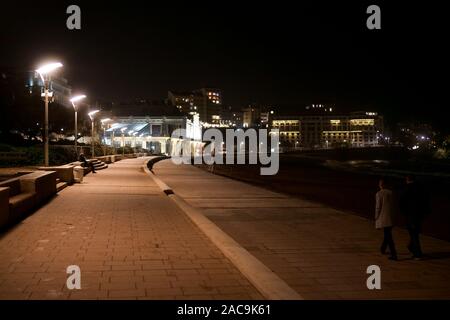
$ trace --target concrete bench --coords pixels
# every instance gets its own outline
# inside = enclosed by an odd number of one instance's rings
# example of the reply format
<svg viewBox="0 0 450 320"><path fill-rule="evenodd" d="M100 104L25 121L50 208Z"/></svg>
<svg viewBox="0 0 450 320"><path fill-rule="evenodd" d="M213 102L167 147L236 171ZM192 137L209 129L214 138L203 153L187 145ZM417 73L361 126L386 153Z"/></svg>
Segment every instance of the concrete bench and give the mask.
<svg viewBox="0 0 450 320"><path fill-rule="evenodd" d="M78 166L82 167L84 172L84 176L91 172L91 170L90 166L84 167L82 162L79 161L73 162L68 165ZM87 160L88 163L91 160Z"/></svg>
<svg viewBox="0 0 450 320"><path fill-rule="evenodd" d="M6 225L8 221L9 217L9 187L0 187L0 228Z"/></svg>
<svg viewBox="0 0 450 320"><path fill-rule="evenodd" d="M0 183L0 227L10 222L13 222L18 220L33 209L40 205L56 194L56 181L57 173L54 171L37 171L15 178L4 181ZM5 207L5 198L8 202L7 210Z"/></svg>
<svg viewBox="0 0 450 320"><path fill-rule="evenodd" d="M55 171L57 174L57 178L61 181L65 182L70 185L71 184L73 184L74 180L74 169L75 165L69 164L65 165L50 167L39 167L38 170L49 171Z"/></svg>
<svg viewBox="0 0 450 320"><path fill-rule="evenodd" d="M97 159L101 161L102 161L107 164L111 163L111 156L101 156L99 157L95 157L95 159Z"/></svg>
<svg viewBox="0 0 450 320"><path fill-rule="evenodd" d="M19 178L22 189L28 192L35 192L36 196L37 204L41 204L49 199L57 193L56 184L57 173L54 171L35 171L35 172L22 176Z"/></svg>
<svg viewBox="0 0 450 320"><path fill-rule="evenodd" d="M7 218L6 222L14 221L18 219L26 213L30 211L36 204L37 195L33 188L31 188L27 185L22 185L19 178L15 178L13 179L7 180L0 183L0 188L5 188L8 193L8 209ZM2 212L2 217L4 214Z"/></svg>

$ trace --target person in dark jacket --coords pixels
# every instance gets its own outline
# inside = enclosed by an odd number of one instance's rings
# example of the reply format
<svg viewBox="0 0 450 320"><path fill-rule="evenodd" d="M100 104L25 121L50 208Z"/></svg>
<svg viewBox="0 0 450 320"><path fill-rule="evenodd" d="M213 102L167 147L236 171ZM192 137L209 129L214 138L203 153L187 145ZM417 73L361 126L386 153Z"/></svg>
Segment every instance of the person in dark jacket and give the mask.
<svg viewBox="0 0 450 320"><path fill-rule="evenodd" d="M400 200L401 209L406 218L407 227L410 237L410 241L407 249L412 253L414 259L419 260L423 257L420 241L420 234L423 221L426 215L431 212L429 196L424 187L416 181L414 177L410 175L405 177L406 185Z"/></svg>
<svg viewBox="0 0 450 320"><path fill-rule="evenodd" d="M82 152L79 156L79 161L82 162L82 166L84 167L88 167L88 165L91 169L92 173L96 173L94 166L92 162L88 162L86 158Z"/></svg>

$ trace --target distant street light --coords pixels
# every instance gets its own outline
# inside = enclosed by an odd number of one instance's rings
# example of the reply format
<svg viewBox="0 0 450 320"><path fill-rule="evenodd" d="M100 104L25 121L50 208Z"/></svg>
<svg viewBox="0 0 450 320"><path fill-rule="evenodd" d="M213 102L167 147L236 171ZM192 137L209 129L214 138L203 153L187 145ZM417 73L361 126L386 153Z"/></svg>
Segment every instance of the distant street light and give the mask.
<svg viewBox="0 0 450 320"><path fill-rule="evenodd" d="M136 135L139 133L137 132L133 132L134 140L134 153L136 153Z"/></svg>
<svg viewBox="0 0 450 320"><path fill-rule="evenodd" d="M119 123L114 123L111 125L112 131L111 145L113 149L113 154L117 153L116 152L114 140L115 140L115 132L114 127L119 125Z"/></svg>
<svg viewBox="0 0 450 320"><path fill-rule="evenodd" d="M91 120L91 156L92 158L95 157L95 153L94 138L94 118L95 114L99 112L99 110L95 110L88 113L88 114Z"/></svg>
<svg viewBox="0 0 450 320"><path fill-rule="evenodd" d="M44 84L45 109L44 130L44 161L45 166L49 166L49 146L48 123L48 103L49 91L50 73L59 68L62 67L62 64L58 62L54 63L50 63L43 66L39 67L36 71L40 76Z"/></svg>
<svg viewBox="0 0 450 320"><path fill-rule="evenodd" d="M70 101L71 102L74 109L75 115L75 133L74 135L75 139L74 146L75 144L75 149L78 159L78 154L77 143L78 135L77 116L77 111L78 111L77 107L76 102L80 101L85 98L86 98L86 95L79 95L71 98Z"/></svg>
<svg viewBox="0 0 450 320"><path fill-rule="evenodd" d="M124 133L127 128L128 127L125 127L121 129L122 145L122 155L124 158L124 150L125 144L124 137Z"/></svg>
<svg viewBox="0 0 450 320"><path fill-rule="evenodd" d="M103 128L103 138L104 144L103 142L104 146L104 156L106 156L106 123L112 120L109 118L105 118L100 120Z"/></svg>

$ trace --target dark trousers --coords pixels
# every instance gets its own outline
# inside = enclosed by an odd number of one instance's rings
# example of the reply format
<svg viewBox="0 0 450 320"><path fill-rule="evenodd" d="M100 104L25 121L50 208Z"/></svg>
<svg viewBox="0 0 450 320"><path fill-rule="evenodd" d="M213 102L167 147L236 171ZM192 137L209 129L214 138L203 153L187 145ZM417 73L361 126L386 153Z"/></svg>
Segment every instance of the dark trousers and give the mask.
<svg viewBox="0 0 450 320"><path fill-rule="evenodd" d="M385 227L384 229L383 227L384 234L384 238L381 247L381 251L384 253L388 247L391 256L396 257L397 255L396 251L395 246L392 235L392 227Z"/></svg>
<svg viewBox="0 0 450 320"><path fill-rule="evenodd" d="M407 228L410 236L410 241L408 247L409 251L414 255L412 256L419 258L423 255L421 247L420 240L421 222L419 221L409 220L407 224Z"/></svg>
<svg viewBox="0 0 450 320"><path fill-rule="evenodd" d="M95 173L95 168L92 162L84 161L83 163L83 167L90 167L92 172Z"/></svg>

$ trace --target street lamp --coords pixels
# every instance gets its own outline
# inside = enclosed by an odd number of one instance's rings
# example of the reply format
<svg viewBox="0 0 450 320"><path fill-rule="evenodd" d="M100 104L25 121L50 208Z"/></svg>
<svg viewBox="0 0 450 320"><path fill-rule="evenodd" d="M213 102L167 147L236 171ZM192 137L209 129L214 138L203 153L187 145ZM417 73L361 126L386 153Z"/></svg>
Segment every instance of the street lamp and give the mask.
<svg viewBox="0 0 450 320"><path fill-rule="evenodd" d="M114 127L118 126L120 124L118 123L114 123L111 125L112 131L111 145L113 148L113 154L117 153L116 152L114 141L115 139L115 132Z"/></svg>
<svg viewBox="0 0 450 320"><path fill-rule="evenodd" d="M90 116L91 122L91 156L92 158L95 157L94 140L94 115L99 112L99 110L95 110L88 113L89 118Z"/></svg>
<svg viewBox="0 0 450 320"><path fill-rule="evenodd" d="M125 127L121 129L122 145L122 157L124 157L124 150L125 144L124 137L124 133L127 128L128 127Z"/></svg>
<svg viewBox="0 0 450 320"><path fill-rule="evenodd" d="M86 98L86 95L79 95L71 98L70 101L71 102L74 109L75 115L75 135L74 133L75 140L74 144L75 146L75 150L78 158L77 142L78 136L77 117L77 109L76 102L80 101L85 98Z"/></svg>
<svg viewBox="0 0 450 320"><path fill-rule="evenodd" d="M139 133L137 132L133 132L134 140L134 153L136 153L136 135Z"/></svg>
<svg viewBox="0 0 450 320"><path fill-rule="evenodd" d="M100 120L103 128L103 138L104 144L103 142L104 146L104 156L106 156L106 126L105 124L110 121L112 120L109 118L105 118Z"/></svg>
<svg viewBox="0 0 450 320"><path fill-rule="evenodd" d="M48 124L48 103L49 91L50 74L55 70L63 66L58 62L54 63L50 63L39 67L36 71L40 76L44 84L45 108L44 131L45 138L44 139L44 158L45 166L49 166L49 147ZM47 79L44 77L47 76Z"/></svg>

